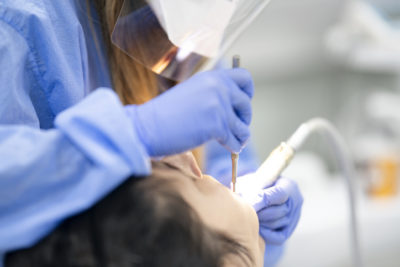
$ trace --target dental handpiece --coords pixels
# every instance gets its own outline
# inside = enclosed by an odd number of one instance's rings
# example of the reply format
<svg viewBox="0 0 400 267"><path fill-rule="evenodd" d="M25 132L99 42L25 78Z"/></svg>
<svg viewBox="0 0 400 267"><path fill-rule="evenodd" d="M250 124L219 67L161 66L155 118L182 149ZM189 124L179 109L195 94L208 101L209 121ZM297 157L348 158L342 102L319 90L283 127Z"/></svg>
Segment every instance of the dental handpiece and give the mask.
<svg viewBox="0 0 400 267"><path fill-rule="evenodd" d="M308 138L314 133L324 134L328 141L330 146L336 157L343 176L347 185L347 189L349 198L350 212L350 225L351 241L353 252L353 266L360 267L364 267L358 233L358 220L356 212L356 198L355 185L353 179L356 178L351 154L345 141L337 129L327 120L320 118L314 118L300 125L300 126L286 142L282 142L268 157L255 173L250 176L244 176L238 179L237 184L237 193L250 203L255 203L259 197L257 192L272 185L278 179L280 175L290 163L296 153L303 145Z"/></svg>
<svg viewBox="0 0 400 267"><path fill-rule="evenodd" d="M231 188L233 192L236 192L236 186L237 174L237 170L239 155L238 153L231 153L232 167L232 173ZM236 68L240 67L240 56L236 55L232 57L232 68Z"/></svg>

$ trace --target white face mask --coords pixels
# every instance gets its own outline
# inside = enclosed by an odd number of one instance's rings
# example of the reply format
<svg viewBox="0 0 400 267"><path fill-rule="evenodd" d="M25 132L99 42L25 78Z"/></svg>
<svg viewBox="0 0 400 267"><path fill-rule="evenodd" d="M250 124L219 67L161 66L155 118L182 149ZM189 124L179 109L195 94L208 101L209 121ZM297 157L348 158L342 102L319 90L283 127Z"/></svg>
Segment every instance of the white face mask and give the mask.
<svg viewBox="0 0 400 267"><path fill-rule="evenodd" d="M168 36L169 40L176 46L185 50L185 48L203 56L211 58L217 56L224 34L225 30L229 24L236 9L238 0L147 0Z"/></svg>

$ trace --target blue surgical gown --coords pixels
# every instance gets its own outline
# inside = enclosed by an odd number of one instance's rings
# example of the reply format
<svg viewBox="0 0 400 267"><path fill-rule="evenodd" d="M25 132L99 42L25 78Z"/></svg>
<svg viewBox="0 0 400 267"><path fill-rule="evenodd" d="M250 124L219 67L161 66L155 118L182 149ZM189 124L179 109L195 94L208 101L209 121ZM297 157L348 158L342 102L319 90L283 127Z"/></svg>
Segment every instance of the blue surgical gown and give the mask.
<svg viewBox="0 0 400 267"><path fill-rule="evenodd" d="M8 251L31 246L55 227L63 219L89 207L132 174L145 175L150 173L149 159L135 133L132 123L127 117L117 96L111 89L109 74L103 46L100 41L98 50L91 36L84 1L78 0L59 1L47 0L1 0L0 5L0 256ZM100 30L96 30L97 36L101 38Z"/></svg>
<svg viewBox="0 0 400 267"><path fill-rule="evenodd" d="M88 208L131 175L147 175L151 171L149 158L137 137L132 123L126 115L116 94L112 91L108 66L103 43L94 40L87 16L86 1L80 0L57 1L49 0L1 0L0 5L0 267L2 263L1 258L8 251L31 246L51 231L65 218ZM209 173L226 177L230 170L229 154L222 150L216 142L210 142L207 163ZM102 40L100 29L96 13L91 7L96 39ZM217 157L226 157L220 162Z"/></svg>

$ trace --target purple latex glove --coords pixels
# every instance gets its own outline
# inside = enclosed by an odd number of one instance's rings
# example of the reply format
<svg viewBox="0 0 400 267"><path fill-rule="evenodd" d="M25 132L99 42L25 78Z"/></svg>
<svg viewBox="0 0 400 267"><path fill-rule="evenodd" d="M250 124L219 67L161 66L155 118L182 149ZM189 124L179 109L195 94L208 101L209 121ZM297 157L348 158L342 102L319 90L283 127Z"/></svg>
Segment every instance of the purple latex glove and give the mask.
<svg viewBox="0 0 400 267"><path fill-rule="evenodd" d="M131 119L136 129L137 134L148 154L153 157L170 155L180 153L194 148L210 140L216 140L232 152L240 152L250 137L249 127L252 117L251 100L254 88L250 73L243 69L237 69L218 70L202 72L179 84L153 99L142 105L129 105L125 106L126 113Z"/></svg>
<svg viewBox="0 0 400 267"><path fill-rule="evenodd" d="M303 199L297 184L292 180L285 178L279 178L274 185L259 192L257 198L251 203L258 215L260 226L260 234L265 240L266 244L277 245L282 245L291 235L296 227L300 217Z"/></svg>

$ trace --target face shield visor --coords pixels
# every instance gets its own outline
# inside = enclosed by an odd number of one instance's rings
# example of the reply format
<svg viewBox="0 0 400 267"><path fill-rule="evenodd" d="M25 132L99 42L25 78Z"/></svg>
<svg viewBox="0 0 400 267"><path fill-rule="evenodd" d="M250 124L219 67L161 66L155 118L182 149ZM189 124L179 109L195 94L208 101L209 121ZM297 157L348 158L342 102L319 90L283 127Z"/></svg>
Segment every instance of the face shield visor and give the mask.
<svg viewBox="0 0 400 267"><path fill-rule="evenodd" d="M111 38L114 44L135 60L163 77L179 82L185 80L198 71L206 70L212 68L222 55L238 37L263 10L270 0L125 0Z"/></svg>

